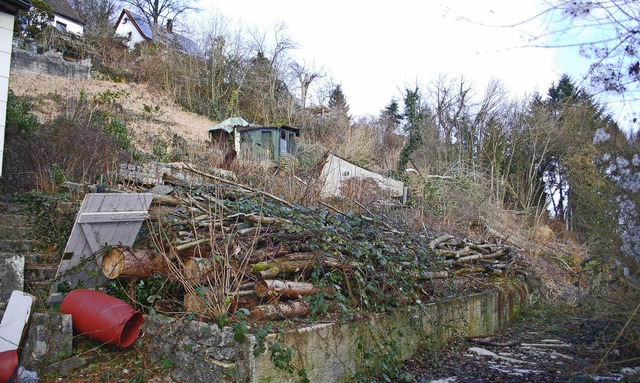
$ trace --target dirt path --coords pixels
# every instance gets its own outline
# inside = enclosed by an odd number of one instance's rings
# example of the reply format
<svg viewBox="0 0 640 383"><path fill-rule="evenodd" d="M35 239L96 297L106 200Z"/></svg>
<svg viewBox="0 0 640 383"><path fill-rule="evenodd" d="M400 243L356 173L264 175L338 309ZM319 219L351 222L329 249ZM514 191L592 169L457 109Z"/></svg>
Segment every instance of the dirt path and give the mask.
<svg viewBox="0 0 640 383"><path fill-rule="evenodd" d="M626 375L634 375L627 381L635 382L640 381L640 364L634 370L610 364L596 370L602 356L606 350L598 341L598 331L589 327L589 323L579 322L563 326L566 331L558 331L561 327L548 327L536 318L522 318L504 332L491 337L468 339L461 339L436 352L425 352L404 364L404 370L411 373L414 382L458 383L501 382L543 382L547 383L566 382L618 382Z"/></svg>

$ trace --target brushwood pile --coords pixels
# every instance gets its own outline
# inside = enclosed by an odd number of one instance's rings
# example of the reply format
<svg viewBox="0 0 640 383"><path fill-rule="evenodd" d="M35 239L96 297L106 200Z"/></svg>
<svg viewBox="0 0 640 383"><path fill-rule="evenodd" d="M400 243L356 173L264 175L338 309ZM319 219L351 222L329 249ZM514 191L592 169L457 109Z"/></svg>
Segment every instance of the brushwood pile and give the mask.
<svg viewBox="0 0 640 383"><path fill-rule="evenodd" d="M136 185L125 181L118 187L130 191L152 190L155 194L149 217L132 248L113 247L104 251L101 271L108 279L107 291L111 294L127 299L143 310L213 321L240 315L257 320L273 320L328 315L353 316L363 312L384 312L406 305L448 298L483 289L495 282L524 273L518 249L493 242L475 242L445 234L435 235L429 231L413 232L382 215L376 215L363 206L358 212L341 210L329 201L306 207L294 205L277 196L229 180L192 169L209 181L196 184L187 183L175 177L164 177L163 185Z"/></svg>

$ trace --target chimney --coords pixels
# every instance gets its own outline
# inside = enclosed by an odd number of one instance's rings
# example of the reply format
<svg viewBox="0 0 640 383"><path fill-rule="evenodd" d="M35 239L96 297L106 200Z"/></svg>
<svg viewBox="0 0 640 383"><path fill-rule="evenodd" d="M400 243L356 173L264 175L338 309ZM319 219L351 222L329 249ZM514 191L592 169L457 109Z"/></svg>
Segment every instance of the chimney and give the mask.
<svg viewBox="0 0 640 383"><path fill-rule="evenodd" d="M172 19L168 19L167 21L166 28L168 33L172 33L173 25L173 21Z"/></svg>

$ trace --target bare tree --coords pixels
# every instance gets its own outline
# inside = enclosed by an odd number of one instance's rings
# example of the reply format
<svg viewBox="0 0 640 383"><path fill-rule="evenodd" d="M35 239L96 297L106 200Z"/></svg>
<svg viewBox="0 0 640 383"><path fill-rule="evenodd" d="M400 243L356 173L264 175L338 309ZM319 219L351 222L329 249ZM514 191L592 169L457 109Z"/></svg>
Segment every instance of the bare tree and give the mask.
<svg viewBox="0 0 640 383"><path fill-rule="evenodd" d="M85 33L93 35L113 34L112 20L116 11L116 7L115 0L73 0L69 2L86 24L84 29Z"/></svg>
<svg viewBox="0 0 640 383"><path fill-rule="evenodd" d="M199 10L191 5L192 0L119 0L123 5L133 7L133 11L137 12L147 19L148 22L152 29L153 38L155 39L159 31L159 27L163 25L166 20L174 20L180 15L188 11L194 11Z"/></svg>
<svg viewBox="0 0 640 383"><path fill-rule="evenodd" d="M592 60L588 76L597 89L622 94L640 90L640 9L636 0L552 0L545 16L550 20L547 34L536 39L553 40L557 43L541 43L546 47L561 47L576 45L580 47L581 54ZM566 38L579 40L574 44L565 44Z"/></svg>
<svg viewBox="0 0 640 383"><path fill-rule="evenodd" d="M289 52L296 48L296 44L286 33L286 26L282 24L276 24L273 29L273 35L255 30L249 32L250 42L253 53L246 66L246 72L238 90L243 95L240 99L240 108L245 109L245 116L254 121L264 123L271 123L277 120L285 120L289 114L292 96L285 77L288 71L290 57Z"/></svg>
<svg viewBox="0 0 640 383"><path fill-rule="evenodd" d="M292 62L291 69L299 82L300 88L300 98L301 108L303 111L306 107L307 94L310 86L315 79L319 77L322 77L321 70L316 70L312 67L307 69L303 63L302 65L296 62Z"/></svg>

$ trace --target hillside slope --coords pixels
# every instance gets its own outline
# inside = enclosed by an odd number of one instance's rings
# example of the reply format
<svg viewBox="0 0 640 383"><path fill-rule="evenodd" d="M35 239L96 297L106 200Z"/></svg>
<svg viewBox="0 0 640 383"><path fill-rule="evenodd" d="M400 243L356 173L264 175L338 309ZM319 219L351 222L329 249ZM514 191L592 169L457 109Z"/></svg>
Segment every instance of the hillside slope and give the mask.
<svg viewBox="0 0 640 383"><path fill-rule="evenodd" d="M205 117L185 111L178 105L160 91L146 84L118 83L93 79L75 79L39 74L11 72L10 76L9 89L17 96L28 96L36 99L35 108L39 118L42 122L55 118L58 109L53 104L53 100L58 98L65 99L75 97L80 97L81 93L90 99L107 91L124 94L116 99L118 107L122 106L122 110L128 117L127 124L133 142L139 150L146 151L150 150L150 144L153 138L160 137L166 140L171 138L175 134L192 143L198 143L207 140L208 129L216 123ZM145 111L145 104L150 111Z"/></svg>

